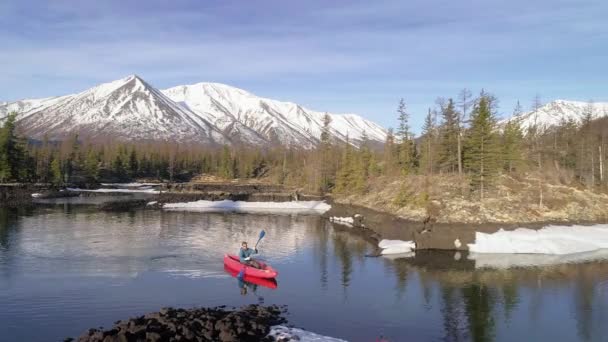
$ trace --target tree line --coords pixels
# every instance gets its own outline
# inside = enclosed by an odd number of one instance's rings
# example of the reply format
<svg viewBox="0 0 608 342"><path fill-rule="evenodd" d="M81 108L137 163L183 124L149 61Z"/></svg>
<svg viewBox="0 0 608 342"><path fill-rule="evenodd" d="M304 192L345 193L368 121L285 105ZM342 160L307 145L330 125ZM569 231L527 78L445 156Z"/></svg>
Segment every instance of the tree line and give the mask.
<svg viewBox="0 0 608 342"><path fill-rule="evenodd" d="M9 114L0 132L0 182L40 182L60 185L73 182L90 183L101 181L126 181L143 178L170 181L186 181L199 174L213 175L226 179L265 179L274 183L301 187L311 191L345 194L365 193L376 177L398 179L414 175L458 175L473 199L483 200L493 189L497 178L502 174L511 175L534 174L538 181L539 204L542 205L544 183L566 175L581 185L595 189L606 188L605 160L608 153L608 118L598 119L592 102L587 106L582 122L565 121L556 126L544 127L539 123L524 130L516 119L498 125L498 98L483 89L475 96L465 88L454 98L438 98L434 106L427 111L421 133L416 137L410 125L410 114L404 99L397 106L397 130L390 129L382 148L371 143L364 132L360 138L335 141L330 133L331 117L325 115L319 145L313 150L278 146L257 148L244 146L209 147L171 143L92 142L74 135L61 141L33 141L19 135L15 113ZM532 101L531 112L538 112L542 105L538 96ZM519 102L511 114L515 117L525 111Z"/></svg>

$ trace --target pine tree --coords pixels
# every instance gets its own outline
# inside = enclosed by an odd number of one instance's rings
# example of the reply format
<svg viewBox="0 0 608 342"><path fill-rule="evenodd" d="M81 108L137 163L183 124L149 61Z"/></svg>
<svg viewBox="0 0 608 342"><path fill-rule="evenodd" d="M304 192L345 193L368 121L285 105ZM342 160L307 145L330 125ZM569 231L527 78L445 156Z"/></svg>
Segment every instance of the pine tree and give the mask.
<svg viewBox="0 0 608 342"><path fill-rule="evenodd" d="M399 103L397 111L399 115L398 118L399 125L397 133L397 136L401 143L409 140L410 138L409 115L407 111L406 105L404 99L402 98Z"/></svg>
<svg viewBox="0 0 608 342"><path fill-rule="evenodd" d="M355 172L355 180L354 185L355 189L359 192L364 192L366 191L368 179L373 168L372 164L373 162L373 155L370 149L369 144L369 139L366 132L363 130L357 161L357 166Z"/></svg>
<svg viewBox="0 0 608 342"><path fill-rule="evenodd" d="M222 150L220 161L220 166L219 170L220 176L227 179L231 179L235 178L234 167L234 162L232 157L231 152L229 147L225 145Z"/></svg>
<svg viewBox="0 0 608 342"><path fill-rule="evenodd" d="M458 171L459 175L462 175L463 168L462 157L463 150L462 146L463 126L467 120L467 116L471 103L472 94L470 90L463 88L459 94L459 104L462 111L459 116L458 125L458 139L457 144L458 166Z"/></svg>
<svg viewBox="0 0 608 342"><path fill-rule="evenodd" d="M10 112L6 119L3 126L0 130L0 182L4 182L12 180L26 180L31 176L31 172L35 170L30 161L27 152L26 140L17 136L15 131L16 127L16 112Z"/></svg>
<svg viewBox="0 0 608 342"><path fill-rule="evenodd" d="M320 156L319 160L320 164L318 169L320 174L319 181L320 179L319 188L322 193L329 191L334 185L333 173L334 169L332 169L333 162L331 156L331 140L330 142L331 117L326 113L323 117L323 123L318 150Z"/></svg>
<svg viewBox="0 0 608 342"><path fill-rule="evenodd" d="M336 184L334 190L338 193L343 193L350 192L354 181L353 158L353 154L352 147L350 143L348 135L347 135L341 161L340 166L337 172L336 179Z"/></svg>
<svg viewBox="0 0 608 342"><path fill-rule="evenodd" d="M523 132L519 123L518 118L522 111L520 103L518 101L513 113L513 117L505 124L502 136L502 147L503 151L502 153L504 164L503 166L505 170L511 173L520 166L523 159L522 155L523 147Z"/></svg>
<svg viewBox="0 0 608 342"><path fill-rule="evenodd" d="M86 158L84 162L84 169L86 173L87 177L94 181L97 181L99 177L99 160L96 152L91 148L90 148L87 153Z"/></svg>
<svg viewBox="0 0 608 342"><path fill-rule="evenodd" d="M392 128L388 128L386 139L384 144L383 161L384 167L383 165L383 170L385 175L392 175L396 167L397 159L395 155L395 139Z"/></svg>
<svg viewBox="0 0 608 342"><path fill-rule="evenodd" d="M58 153L54 153L51 158L52 158L51 165L50 163L51 175L51 180L53 184L58 185L63 184L63 175L61 162L60 157Z"/></svg>
<svg viewBox="0 0 608 342"><path fill-rule="evenodd" d="M434 120L430 107L428 113L425 119L423 129L422 127L421 142L421 152L420 171L428 175L432 174L434 170L435 156L435 151L436 129Z"/></svg>
<svg viewBox="0 0 608 342"><path fill-rule="evenodd" d="M473 190L479 192L480 198L483 201L486 192L499 172L498 157L498 152L499 148L495 131L495 120L490 109L488 100L482 93L471 115L471 125L466 143L466 147L465 164L471 175L471 184Z"/></svg>
<svg viewBox="0 0 608 342"><path fill-rule="evenodd" d="M399 140L398 151L398 162L399 162L402 174L408 174L413 170L415 162L414 159L414 144L410 130L409 121L409 114L407 111L405 103L401 98L397 111L399 114L398 119L399 123L399 127L397 132L397 136Z"/></svg>
<svg viewBox="0 0 608 342"><path fill-rule="evenodd" d="M459 116L455 109L455 107L452 99L449 99L444 107L441 108L441 112L443 120L441 128L441 146L439 158L441 169L447 172L454 172L458 171L458 161L460 157L458 154Z"/></svg>
<svg viewBox="0 0 608 342"><path fill-rule="evenodd" d="M138 176L138 172L139 166L137 155L135 148L131 148L130 154L129 157L129 177L134 178Z"/></svg>

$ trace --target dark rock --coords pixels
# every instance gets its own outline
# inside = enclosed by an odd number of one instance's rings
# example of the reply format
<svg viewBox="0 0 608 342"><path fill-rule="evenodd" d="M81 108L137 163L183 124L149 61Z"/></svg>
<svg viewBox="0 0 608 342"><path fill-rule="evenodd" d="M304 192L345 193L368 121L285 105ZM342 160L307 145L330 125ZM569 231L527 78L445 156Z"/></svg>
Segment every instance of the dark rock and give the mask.
<svg viewBox="0 0 608 342"><path fill-rule="evenodd" d="M251 305L237 310L228 310L224 308L183 310L179 309L163 308L160 312L152 313L127 320L117 321L112 329L104 331L93 329L86 331L77 341L105 342L116 341L124 342L135 341L259 341L265 341L271 326L286 322L282 315L287 310L274 306L266 307Z"/></svg>

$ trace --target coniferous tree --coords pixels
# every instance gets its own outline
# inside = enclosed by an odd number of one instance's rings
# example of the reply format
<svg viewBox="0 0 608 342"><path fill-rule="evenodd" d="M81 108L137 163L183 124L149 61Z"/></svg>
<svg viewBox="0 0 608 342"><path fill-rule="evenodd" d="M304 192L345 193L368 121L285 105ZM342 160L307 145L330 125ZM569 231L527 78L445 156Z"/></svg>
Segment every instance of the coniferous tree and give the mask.
<svg viewBox="0 0 608 342"><path fill-rule="evenodd" d="M409 121L409 115L404 100L401 99L397 110L398 114L399 127L397 132L397 136L399 140L398 151L398 161L400 165L401 171L403 174L407 174L411 172L415 164L414 155L414 144L410 130Z"/></svg>
<svg viewBox="0 0 608 342"><path fill-rule="evenodd" d="M462 147L463 128L465 123L467 119L468 111L471 106L471 102L472 94L469 89L463 88L459 94L459 106L462 111L459 115L458 126L458 139L457 144L458 166L458 172L460 176L463 170L462 153L463 148Z"/></svg>
<svg viewBox="0 0 608 342"><path fill-rule="evenodd" d="M422 140L420 145L421 147L420 169L422 173L429 175L434 172L435 154L436 127L432 113L430 107L424 122L422 130L421 139Z"/></svg>
<svg viewBox="0 0 608 342"><path fill-rule="evenodd" d="M53 184L58 185L63 184L64 180L62 168L62 163L60 159L59 153L54 153L51 158L52 160L50 166L51 176L51 180Z"/></svg>
<svg viewBox="0 0 608 342"><path fill-rule="evenodd" d="M335 192L339 193L343 193L350 192L354 179L353 158L353 154L352 147L350 143L348 135L347 135L345 143L343 150L341 162L340 166L337 172L336 179Z"/></svg>
<svg viewBox="0 0 608 342"><path fill-rule="evenodd" d="M97 181L99 176L99 161L97 153L91 148L88 149L87 155L84 162L84 169L86 173L87 177L94 181Z"/></svg>
<svg viewBox="0 0 608 342"><path fill-rule="evenodd" d="M392 128L389 128L387 132L386 140L384 144L383 161L383 170L385 175L392 175L396 169L397 159L395 155L395 149L396 151L395 143L395 139Z"/></svg>
<svg viewBox="0 0 608 342"><path fill-rule="evenodd" d="M441 128L441 146L439 158L441 169L447 172L458 172L458 161L460 157L458 154L459 118L452 99L449 99L446 104L442 106L441 111L443 122Z"/></svg>
<svg viewBox="0 0 608 342"><path fill-rule="evenodd" d="M322 193L330 190L334 184L334 180L332 176L333 170L332 171L331 145L330 136L331 122L331 117L326 113L323 117L323 124L321 132L320 143L318 149L320 157L320 165L318 169L320 174L319 180L320 178L319 188Z"/></svg>
<svg viewBox="0 0 608 342"><path fill-rule="evenodd" d="M5 182L18 179L19 173L19 168L22 157L20 148L18 143L18 139L15 133L16 123L16 113L14 111L8 115L0 132L0 182Z"/></svg>
<svg viewBox="0 0 608 342"><path fill-rule="evenodd" d="M517 117L521 114L521 105L518 101L513 113L513 117L505 124L502 136L502 147L503 151L502 153L504 164L503 166L506 171L512 172L520 166L523 159L522 152L523 134Z"/></svg>
<svg viewBox="0 0 608 342"><path fill-rule="evenodd" d="M478 192L482 202L490 186L495 179L499 171L498 158L499 148L495 128L495 120L492 114L490 107L489 99L482 94L477 102L471 115L471 124L466 143L466 147L465 164L471 175L471 184L474 191Z"/></svg>

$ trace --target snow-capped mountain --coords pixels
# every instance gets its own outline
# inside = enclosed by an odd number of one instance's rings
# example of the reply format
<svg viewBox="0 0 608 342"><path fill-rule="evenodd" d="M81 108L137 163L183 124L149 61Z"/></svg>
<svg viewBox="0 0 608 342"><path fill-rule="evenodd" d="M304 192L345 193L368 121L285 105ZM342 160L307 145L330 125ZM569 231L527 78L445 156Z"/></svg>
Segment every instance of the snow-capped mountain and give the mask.
<svg viewBox="0 0 608 342"><path fill-rule="evenodd" d="M234 130L243 133L248 128L270 142L276 142L286 145L302 146L311 147L318 143L323 125L323 117L325 113L313 111L294 103L278 101L259 97L240 89L217 83L197 83L199 84L179 86L163 90L166 95L176 102L206 118L212 122L226 133L232 135ZM378 125L353 114L329 114L331 118L331 132L334 137L342 141L346 140L346 135L355 142L360 141L365 131L369 140L384 141L386 137L386 131Z"/></svg>
<svg viewBox="0 0 608 342"><path fill-rule="evenodd" d="M195 141L205 143L224 143L229 142L220 131L208 122L176 104L160 92L136 76L132 75L122 79L97 86L80 93L57 98L38 100L23 100L18 104L12 103L7 105L8 110L17 109L19 126L28 137L41 138L46 134L52 139L61 139L74 133L91 138L105 138L109 137L125 140ZM21 106L21 110L14 107Z"/></svg>
<svg viewBox="0 0 608 342"><path fill-rule="evenodd" d="M576 123L580 123L584 117L586 112L590 109L593 118L608 116L608 103L596 102L591 104L591 108L589 102L559 100L555 100L539 108L536 112L532 111L524 113L502 121L499 123L503 124L511 120L517 120L520 124L523 130L527 130L528 128L536 126L542 129L561 124L571 120Z"/></svg>
<svg viewBox="0 0 608 342"><path fill-rule="evenodd" d="M310 110L293 103L261 98L240 89L216 83L200 83L193 85L179 86L161 91L153 87L135 74L122 79L102 84L77 94L41 99L24 100L13 102L0 102L0 122L12 111L18 112L18 124L24 135L39 139L46 135L53 139L62 139L74 133L91 138L111 138L129 141L172 141L217 144L244 143L254 145L280 144L310 148L318 143L321 133L323 113ZM329 114L332 118L331 133L335 139L344 141L348 135L355 144L366 134L370 141L385 141L386 131L378 125L353 114Z"/></svg>

